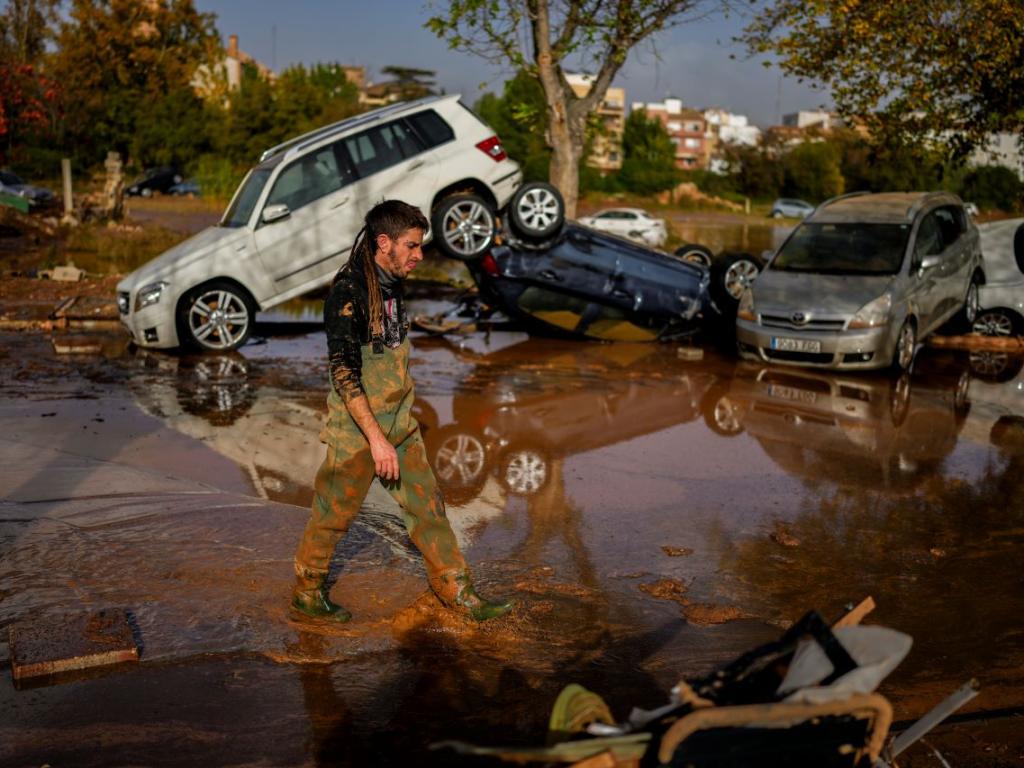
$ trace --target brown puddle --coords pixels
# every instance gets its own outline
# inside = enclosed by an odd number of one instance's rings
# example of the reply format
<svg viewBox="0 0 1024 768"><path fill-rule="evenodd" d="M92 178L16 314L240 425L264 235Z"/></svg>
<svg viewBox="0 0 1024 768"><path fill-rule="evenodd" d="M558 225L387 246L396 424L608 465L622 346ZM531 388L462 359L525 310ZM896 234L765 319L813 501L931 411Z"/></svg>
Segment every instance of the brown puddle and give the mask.
<svg viewBox="0 0 1024 768"><path fill-rule="evenodd" d="M432 739L464 738L485 743L527 743L541 739L549 709L562 685L575 681L603 695L620 719L634 706L657 707L677 680L724 663L814 607L835 618L847 603L871 594L880 606L871 619L915 636L912 653L883 688L901 719L917 715L972 675L983 682L976 710L1024 706L1024 598L1018 569L1024 532L1021 373L951 353L925 349L909 385L877 375L843 375L737 364L708 345L702 361L681 361L670 346L555 342L505 334L475 335L459 343L416 338L417 411L433 464L448 496L450 517L484 592L518 600L513 614L491 625L475 626L437 610L401 526L382 494L374 495L336 560L333 597L355 613L354 622L340 629L299 625L287 616L291 560L322 449L317 440L325 392L321 334L275 337L230 356L194 358L150 353L58 361L37 349L11 347L0 380L1 414L10 435L27 441L39 424L75 418L66 407L105 402L86 422L94 443L119 445L104 461L153 467L161 463L136 444L189 445L163 455L165 474L247 492L265 506L245 507L238 498L189 497L148 516L130 516L126 499L91 502L65 524L20 508L0 519L0 628L29 613L111 604L135 608L146 645L138 670L0 698L0 762L93 762L78 745L106 728L107 760L145 762L191 729L206 749L180 752L180 761L358 764L448 763L451 757L423 751ZM64 435L56 446L83 455L90 445Z"/></svg>

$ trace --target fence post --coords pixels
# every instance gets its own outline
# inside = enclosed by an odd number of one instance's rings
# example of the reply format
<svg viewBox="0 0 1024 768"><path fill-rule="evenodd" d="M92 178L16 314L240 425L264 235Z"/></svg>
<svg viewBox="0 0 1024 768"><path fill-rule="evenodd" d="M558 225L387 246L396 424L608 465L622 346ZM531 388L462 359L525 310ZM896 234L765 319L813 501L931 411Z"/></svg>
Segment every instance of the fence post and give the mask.
<svg viewBox="0 0 1024 768"><path fill-rule="evenodd" d="M69 218L73 216L72 178L71 171L71 163L70 158L62 158L61 162L63 185L64 213L65 218Z"/></svg>

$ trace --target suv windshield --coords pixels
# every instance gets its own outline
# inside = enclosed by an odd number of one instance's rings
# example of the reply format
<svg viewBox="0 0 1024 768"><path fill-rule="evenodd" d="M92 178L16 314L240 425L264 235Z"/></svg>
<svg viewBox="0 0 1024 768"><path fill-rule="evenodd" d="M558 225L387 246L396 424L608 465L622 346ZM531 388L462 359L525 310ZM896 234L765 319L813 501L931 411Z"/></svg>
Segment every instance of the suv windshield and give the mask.
<svg viewBox="0 0 1024 768"><path fill-rule="evenodd" d="M804 223L798 227L771 263L771 270L831 274L868 274L881 275L897 273L901 267L910 230L908 224L830 223Z"/></svg>
<svg viewBox="0 0 1024 768"><path fill-rule="evenodd" d="M248 222L264 187L273 170L273 165L256 167L252 170L243 182L220 222L221 226L235 228L245 226Z"/></svg>

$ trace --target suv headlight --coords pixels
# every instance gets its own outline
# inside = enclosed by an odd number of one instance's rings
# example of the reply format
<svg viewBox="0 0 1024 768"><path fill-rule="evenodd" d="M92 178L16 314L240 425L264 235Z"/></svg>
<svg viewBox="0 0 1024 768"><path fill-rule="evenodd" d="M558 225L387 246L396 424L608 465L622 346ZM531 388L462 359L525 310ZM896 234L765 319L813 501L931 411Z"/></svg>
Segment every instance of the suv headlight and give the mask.
<svg viewBox="0 0 1024 768"><path fill-rule="evenodd" d="M136 312L148 306L158 303L161 297L163 290L170 284L164 281L161 281L156 283L147 285L140 288L136 295L135 308Z"/></svg>
<svg viewBox="0 0 1024 768"><path fill-rule="evenodd" d="M865 305L859 310L849 324L849 328L859 329L879 327L887 324L891 321L892 299L890 294L884 294Z"/></svg>
<svg viewBox="0 0 1024 768"><path fill-rule="evenodd" d="M737 312L737 318L753 322L756 322L756 315L754 311L754 301L752 289L749 285L743 289L740 297Z"/></svg>

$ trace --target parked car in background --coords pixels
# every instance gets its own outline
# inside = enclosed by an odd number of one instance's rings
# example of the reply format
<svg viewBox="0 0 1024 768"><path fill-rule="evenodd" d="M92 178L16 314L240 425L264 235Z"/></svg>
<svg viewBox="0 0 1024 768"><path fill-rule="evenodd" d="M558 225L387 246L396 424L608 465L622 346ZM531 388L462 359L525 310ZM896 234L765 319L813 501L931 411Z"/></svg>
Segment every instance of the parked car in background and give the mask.
<svg viewBox="0 0 1024 768"><path fill-rule="evenodd" d="M150 197L156 192L167 194L171 188L183 181L183 177L177 169L168 166L166 167L152 168L145 171L142 176L126 187L125 194L132 196Z"/></svg>
<svg viewBox="0 0 1024 768"><path fill-rule="evenodd" d="M256 312L327 285L347 259L368 209L384 198L400 197L430 215L431 231L426 234L447 254L474 259L489 251L496 235L496 214L520 191L513 215L523 233L552 231L559 203L547 189L519 189L522 176L519 165L508 158L493 131L452 95L395 104L329 125L266 150L240 185L218 225L210 227L133 272L116 286L121 322L139 346L169 348L181 344L207 350L230 350L242 345L251 333Z"/></svg>
<svg viewBox="0 0 1024 768"><path fill-rule="evenodd" d="M16 196L22 198L28 202L30 209L45 207L55 202L55 197L50 190L28 184L17 175L9 171L0 171L0 192Z"/></svg>
<svg viewBox="0 0 1024 768"><path fill-rule="evenodd" d="M662 247L667 239L667 229L664 219L656 218L640 208L615 208L600 211L591 216L582 217L578 220L580 224L613 234L656 248Z"/></svg>
<svg viewBox="0 0 1024 768"><path fill-rule="evenodd" d="M824 203L796 227L753 284L742 293L737 310L736 334L739 354L746 359L831 368L910 368L919 341L951 319L968 328L978 315L979 288L984 282L979 234L957 196L942 192L925 193L849 194Z"/></svg>
<svg viewBox="0 0 1024 768"><path fill-rule="evenodd" d="M803 218L811 214L814 210L815 206L802 200L796 199L779 198L774 201L769 215L774 218L790 217L793 218Z"/></svg>
<svg viewBox="0 0 1024 768"><path fill-rule="evenodd" d="M1024 219L1019 218L982 224L979 228L984 271L986 279L979 292L979 309L973 328L975 332L991 336L1011 336L1024 334Z"/></svg>
<svg viewBox="0 0 1024 768"><path fill-rule="evenodd" d="M167 194L177 196L197 197L201 195L201 189L199 184L194 180L186 180L176 184L168 189Z"/></svg>

